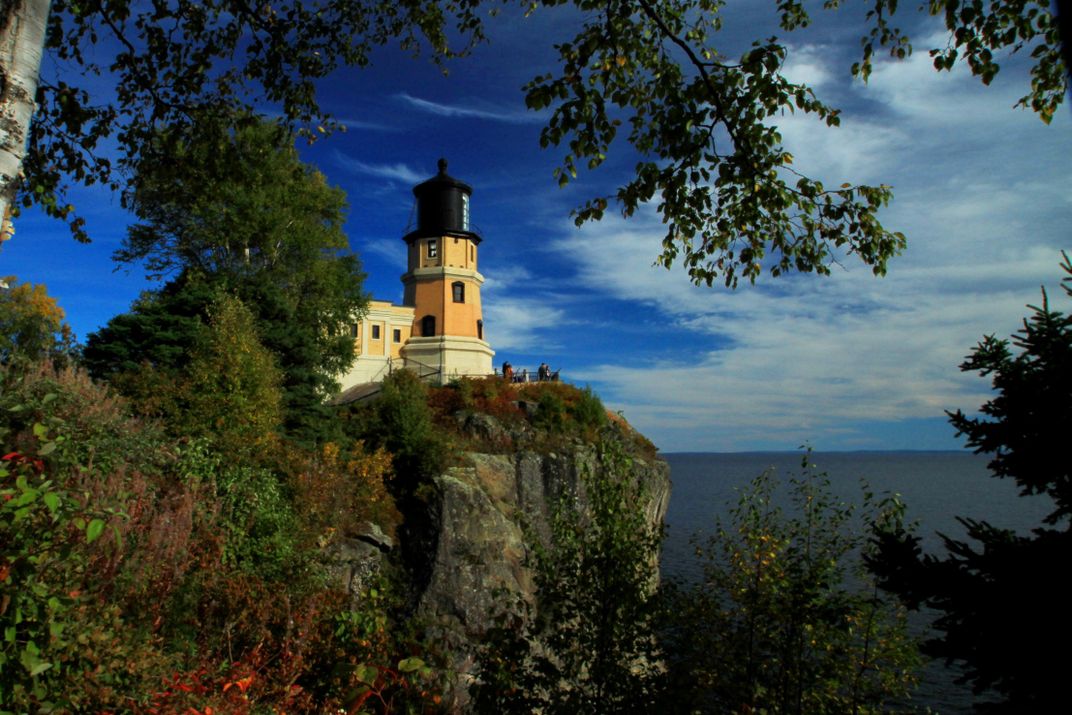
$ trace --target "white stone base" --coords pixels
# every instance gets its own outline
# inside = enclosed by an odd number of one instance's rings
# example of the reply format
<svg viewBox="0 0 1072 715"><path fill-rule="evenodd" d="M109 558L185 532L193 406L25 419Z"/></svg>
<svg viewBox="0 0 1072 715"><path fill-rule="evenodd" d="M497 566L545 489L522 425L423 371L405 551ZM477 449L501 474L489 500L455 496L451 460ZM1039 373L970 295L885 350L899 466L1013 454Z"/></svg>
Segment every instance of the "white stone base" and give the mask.
<svg viewBox="0 0 1072 715"><path fill-rule="evenodd" d="M340 379L341 390L345 390L355 385L376 382L382 382L391 371L391 359L383 356L368 356L362 355L357 357L348 373ZM402 361L396 360L396 365Z"/></svg>
<svg viewBox="0 0 1072 715"><path fill-rule="evenodd" d="M485 376L493 374L492 359L495 353L487 342L476 338L451 336L435 336L433 337L411 337L401 349L406 368L413 370L420 376L435 384L444 385L456 378L466 376Z"/></svg>

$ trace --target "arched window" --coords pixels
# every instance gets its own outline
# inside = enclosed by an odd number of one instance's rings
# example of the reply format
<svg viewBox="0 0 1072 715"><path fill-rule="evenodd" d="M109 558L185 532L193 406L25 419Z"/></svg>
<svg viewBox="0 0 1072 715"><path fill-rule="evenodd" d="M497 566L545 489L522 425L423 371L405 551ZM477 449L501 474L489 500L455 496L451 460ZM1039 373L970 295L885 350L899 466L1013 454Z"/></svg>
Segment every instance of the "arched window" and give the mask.
<svg viewBox="0 0 1072 715"><path fill-rule="evenodd" d="M464 283L457 281L452 283L453 302L458 303L465 303L465 288Z"/></svg>
<svg viewBox="0 0 1072 715"><path fill-rule="evenodd" d="M477 320L477 338L483 340L483 320Z"/></svg>
<svg viewBox="0 0 1072 715"><path fill-rule="evenodd" d="M422 337L432 337L436 335L435 315L427 315L422 318L421 327L421 331Z"/></svg>

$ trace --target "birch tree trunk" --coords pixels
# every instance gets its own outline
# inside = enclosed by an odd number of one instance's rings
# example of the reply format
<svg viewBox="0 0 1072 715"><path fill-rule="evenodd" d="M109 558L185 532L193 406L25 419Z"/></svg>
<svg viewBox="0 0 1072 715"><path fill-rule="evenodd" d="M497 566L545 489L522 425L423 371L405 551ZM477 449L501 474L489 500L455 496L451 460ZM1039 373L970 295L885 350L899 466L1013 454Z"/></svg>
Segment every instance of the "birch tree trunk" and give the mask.
<svg viewBox="0 0 1072 715"><path fill-rule="evenodd" d="M0 214L3 218L3 225L0 231L0 245L12 236L11 214L21 181L21 167L26 150L30 124L35 105L35 99L46 28L50 7L50 0L6 0L0 4L3 11L0 33Z"/></svg>

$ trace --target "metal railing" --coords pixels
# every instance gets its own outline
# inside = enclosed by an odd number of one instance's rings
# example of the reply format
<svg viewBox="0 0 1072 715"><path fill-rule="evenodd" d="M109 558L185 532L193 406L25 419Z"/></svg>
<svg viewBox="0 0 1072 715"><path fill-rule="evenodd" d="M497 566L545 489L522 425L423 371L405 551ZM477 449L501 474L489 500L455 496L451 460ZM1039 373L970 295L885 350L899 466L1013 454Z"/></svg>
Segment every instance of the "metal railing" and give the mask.
<svg viewBox="0 0 1072 715"><path fill-rule="evenodd" d="M516 383L549 382L556 382L560 381L560 370L549 370L546 377L542 379L540 378L539 369L533 370L526 368L521 368L512 370L511 382ZM503 376L501 370L496 368L494 374L499 377Z"/></svg>

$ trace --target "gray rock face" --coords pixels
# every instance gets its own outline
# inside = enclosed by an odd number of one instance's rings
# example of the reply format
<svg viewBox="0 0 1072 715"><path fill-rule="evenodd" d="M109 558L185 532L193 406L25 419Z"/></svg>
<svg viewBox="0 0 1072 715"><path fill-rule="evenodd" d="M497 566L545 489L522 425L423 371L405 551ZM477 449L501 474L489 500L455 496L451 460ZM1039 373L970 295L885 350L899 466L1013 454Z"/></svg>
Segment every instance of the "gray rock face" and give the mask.
<svg viewBox="0 0 1072 715"><path fill-rule="evenodd" d="M404 549L408 548L417 614L434 629L437 640L454 654L457 679L453 693L448 694L448 708L457 712L466 708L468 678L474 667L473 655L494 618L519 597L532 602L536 593L533 576L524 564L531 539L549 542L552 516L557 505L564 504L585 513L587 502L584 487L585 474L598 474L603 468L594 445L576 440L552 453L523 448L501 454L467 453L461 466L454 467L438 477L405 520L417 525ZM338 575L356 599L383 565L385 555L395 544L371 524L357 536L331 545L329 553ZM669 466L659 459L647 461L633 456L630 478L639 482L644 499L635 506L645 514L648 524L661 525L670 497ZM534 436L529 428L525 434L508 433L493 417L471 413L459 417L459 427L491 444L519 444ZM652 564L653 578L657 578L657 564ZM412 563L415 552L419 563Z"/></svg>
<svg viewBox="0 0 1072 715"><path fill-rule="evenodd" d="M356 536L335 541L328 547L326 555L336 578L343 584L351 598L356 599L371 585L372 578L378 574L384 563L385 556L394 546L393 540L389 537L375 524L370 522L365 524Z"/></svg>
<svg viewBox="0 0 1072 715"><path fill-rule="evenodd" d="M583 511L586 503L582 475L602 468L592 445L577 443L572 449L546 455L527 450L511 454L467 454L465 466L455 467L437 479L440 520L430 579L418 602L418 613L438 626L441 634L459 656L457 667L463 691L473 652L493 620L516 595L531 601L534 595L534 580L524 564L527 548L527 533L546 542L550 535L550 521L554 507L563 501ZM670 495L669 467L659 459L648 462L633 458L632 477L642 483L645 501L637 506L654 526L662 523Z"/></svg>

